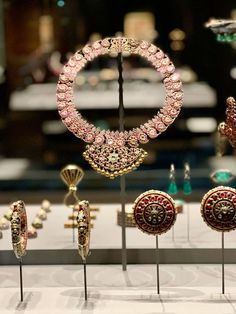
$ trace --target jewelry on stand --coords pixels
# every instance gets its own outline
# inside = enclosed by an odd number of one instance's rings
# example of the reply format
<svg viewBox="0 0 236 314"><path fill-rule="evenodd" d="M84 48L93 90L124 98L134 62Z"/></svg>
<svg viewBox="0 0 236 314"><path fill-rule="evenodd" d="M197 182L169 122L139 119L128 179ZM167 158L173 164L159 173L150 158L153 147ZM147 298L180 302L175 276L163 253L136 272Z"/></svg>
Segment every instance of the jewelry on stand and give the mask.
<svg viewBox="0 0 236 314"><path fill-rule="evenodd" d="M12 209L11 226L12 242L13 248L15 255L18 259L22 258L26 253L27 239L27 217L24 202L20 200L18 201L13 203L10 207Z"/></svg>
<svg viewBox="0 0 236 314"><path fill-rule="evenodd" d="M78 252L84 262L89 254L90 246L90 233L91 229L90 216L89 202L85 200L78 202L75 206L75 207L78 212L77 218L78 238Z"/></svg>
<svg viewBox="0 0 236 314"><path fill-rule="evenodd" d="M214 170L210 175L210 178L213 183L219 185L224 184L222 185L230 183L235 177L232 172L228 169L216 169L218 170ZM216 138L216 156L219 160L224 155L226 143L226 139L225 135L222 135L222 129L224 129L223 124L225 123L221 123L219 126Z"/></svg>
<svg viewBox="0 0 236 314"><path fill-rule="evenodd" d="M228 187L223 186L219 186L212 189L207 192L204 196L201 202L201 214L204 220L208 226L217 231L230 231L236 229L236 189Z"/></svg>
<svg viewBox="0 0 236 314"><path fill-rule="evenodd" d="M64 204L68 207L73 209L75 204L79 201L79 199L77 195L77 186L82 179L84 175L83 169L79 167L79 166L71 164L69 164L62 169L60 173L61 178L68 188L68 192L65 196L64 200Z"/></svg>
<svg viewBox="0 0 236 314"><path fill-rule="evenodd" d="M170 181L167 192L168 192L168 194L172 195L176 195L178 192L178 188L176 182L176 176L175 167L173 163L172 163L170 167L169 180Z"/></svg>
<svg viewBox="0 0 236 314"><path fill-rule="evenodd" d="M177 213L174 200L166 193L161 191L155 190L150 190L145 192L138 196L134 203L133 208L134 214L134 219L138 227L141 231L150 235L154 235L156 239L156 251L155 249L156 257L157 279L157 294L160 294L159 266L160 262L160 254L158 240L158 236L168 231L174 224L176 220Z"/></svg>
<svg viewBox="0 0 236 314"><path fill-rule="evenodd" d="M143 193L135 200L133 207L134 213L134 219L139 229L145 233L155 235L159 235L166 232L174 225L176 218L176 214L177 214L174 200L166 193L161 191L155 190L150 190Z"/></svg>
<svg viewBox="0 0 236 314"><path fill-rule="evenodd" d="M236 102L234 98L232 97L228 97L226 101L226 122L221 122L218 127L219 132L221 136L225 136L226 137L233 148L236 148Z"/></svg>
<svg viewBox="0 0 236 314"><path fill-rule="evenodd" d="M155 138L165 131L178 115L181 108L183 99L182 84L173 64L167 56L157 47L145 41L140 41L121 37L116 38L106 38L87 45L82 49L75 53L64 67L62 72L59 77L57 88L57 100L59 113L63 122L69 130L82 140L89 144L83 154L85 158L91 165L93 169L111 179L129 172L137 168L143 161L147 153L138 145L147 143L151 137L151 139ZM163 77L163 81L166 91L165 103L163 107L153 118L142 125L129 131L119 131L101 130L85 120L75 108L73 97L73 83L78 72L90 61L101 55L110 54L127 53L141 56L148 60Z"/></svg>
<svg viewBox="0 0 236 314"><path fill-rule="evenodd" d="M206 24L205 22L205 27L209 28L216 34L216 38L218 42L226 43L230 43L236 41L236 21L232 19L233 20L227 19L217 19L211 18Z"/></svg>

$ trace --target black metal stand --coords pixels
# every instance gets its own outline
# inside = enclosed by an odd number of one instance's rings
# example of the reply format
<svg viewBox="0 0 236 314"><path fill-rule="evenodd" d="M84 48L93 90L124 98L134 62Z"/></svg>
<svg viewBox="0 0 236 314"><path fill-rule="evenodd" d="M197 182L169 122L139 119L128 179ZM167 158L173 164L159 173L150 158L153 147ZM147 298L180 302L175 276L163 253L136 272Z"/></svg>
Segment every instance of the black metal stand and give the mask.
<svg viewBox="0 0 236 314"><path fill-rule="evenodd" d="M190 239L190 209L189 202L186 203L187 207L187 240L189 243Z"/></svg>
<svg viewBox="0 0 236 314"><path fill-rule="evenodd" d="M125 216L125 212L126 194L126 186L125 175L122 175L120 179L120 192L121 204L122 224L122 267L123 271L127 271L127 260L126 241L126 235ZM119 77L118 76L119 92L119 129L122 133L124 130L124 113L123 94L123 78L122 71L123 73L122 64L123 60L122 57L122 53L118 53L117 62Z"/></svg>
<svg viewBox="0 0 236 314"><path fill-rule="evenodd" d="M75 220L74 217L74 206L72 209L72 240L74 245L75 241L75 235L74 220Z"/></svg>
<svg viewBox="0 0 236 314"><path fill-rule="evenodd" d="M23 302L23 283L22 268L22 258L19 258L19 265L20 281L20 301Z"/></svg>
<svg viewBox="0 0 236 314"><path fill-rule="evenodd" d="M160 294L160 287L159 272L159 260L160 262L159 256L159 252L158 239L158 235L156 235L156 262L157 278L157 294Z"/></svg>
<svg viewBox="0 0 236 314"><path fill-rule="evenodd" d="M225 263L224 258L224 232L222 232L221 242L222 246L221 248L222 258L222 294L225 294L225 280L224 267Z"/></svg>
<svg viewBox="0 0 236 314"><path fill-rule="evenodd" d="M86 265L86 260L83 261L84 271L84 296L86 302L87 300L87 276L86 267L87 263Z"/></svg>

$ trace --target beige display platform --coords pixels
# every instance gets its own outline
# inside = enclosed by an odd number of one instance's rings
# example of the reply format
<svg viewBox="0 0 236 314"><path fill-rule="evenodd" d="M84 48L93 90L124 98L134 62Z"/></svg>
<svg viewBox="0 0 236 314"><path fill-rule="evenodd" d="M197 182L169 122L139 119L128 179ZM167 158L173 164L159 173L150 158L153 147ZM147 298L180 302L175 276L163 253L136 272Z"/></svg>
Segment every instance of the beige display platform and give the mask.
<svg viewBox="0 0 236 314"><path fill-rule="evenodd" d="M221 233L210 229L203 221L200 212L200 205L197 203L190 203L189 205L185 205L183 213L178 215L174 228L159 237L160 259L161 263L221 263ZM27 253L25 259L25 263L34 264L54 264L77 263L79 258L77 253L76 244L72 242L72 229L65 229L64 225L71 210L62 205L56 204L52 204L52 212L48 214L48 218L43 224L43 229L38 230L38 238L28 240ZM92 253L88 260L89 263L119 263L121 259L121 227L117 225L117 211L120 207L120 204L93 204L101 209L96 213L96 220L94 220L94 227L91 232L91 249ZM155 237L144 234L138 228L127 228L126 230L128 263L151 263L155 262ZM3 231L3 237L0 241L0 264L14 264L16 261L12 252L10 229ZM225 263L233 263L236 261L236 235L235 230L225 234ZM39 209L39 205L34 205L26 204L29 224L32 220ZM0 206L0 217L7 210L8 206ZM189 220L189 240L187 236L188 218ZM131 209L131 204L127 204L127 209ZM75 228L75 234L77 237L77 231Z"/></svg>

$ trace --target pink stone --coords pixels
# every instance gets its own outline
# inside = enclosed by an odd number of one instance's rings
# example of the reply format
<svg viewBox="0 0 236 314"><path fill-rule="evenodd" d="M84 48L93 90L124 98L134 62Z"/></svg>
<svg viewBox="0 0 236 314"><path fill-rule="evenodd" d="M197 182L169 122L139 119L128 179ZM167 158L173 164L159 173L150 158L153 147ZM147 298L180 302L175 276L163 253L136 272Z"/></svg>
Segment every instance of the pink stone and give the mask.
<svg viewBox="0 0 236 314"><path fill-rule="evenodd" d="M176 72L170 76L170 78L173 82L177 82L180 78L180 77L179 73L176 73Z"/></svg>
<svg viewBox="0 0 236 314"><path fill-rule="evenodd" d="M143 49L147 49L149 47L149 43L145 42L147 41L142 41L140 45L141 48Z"/></svg>
<svg viewBox="0 0 236 314"><path fill-rule="evenodd" d="M175 70L174 64L173 66L172 64L167 67L167 72L170 73L174 72Z"/></svg>
<svg viewBox="0 0 236 314"><path fill-rule="evenodd" d="M65 94L64 93L60 93L58 94L57 95L57 99L60 101L65 99Z"/></svg>
<svg viewBox="0 0 236 314"><path fill-rule="evenodd" d="M67 89L67 85L65 84L58 84L57 91L58 92L65 92Z"/></svg>
<svg viewBox="0 0 236 314"><path fill-rule="evenodd" d="M148 49L149 52L151 53L155 53L157 51L157 47L152 44L151 44L149 48Z"/></svg>
<svg viewBox="0 0 236 314"><path fill-rule="evenodd" d="M153 139L154 138L156 138L158 134L157 133L156 129L152 128L148 128L150 129L147 129L147 133L149 137Z"/></svg>
<svg viewBox="0 0 236 314"><path fill-rule="evenodd" d="M68 116L68 112L65 108L64 110L60 111L60 114L62 118L66 118Z"/></svg>
<svg viewBox="0 0 236 314"><path fill-rule="evenodd" d="M76 63L74 59L73 60L73 56L69 61L68 64L73 67L77 64Z"/></svg>
<svg viewBox="0 0 236 314"><path fill-rule="evenodd" d="M156 57L159 59L162 59L164 57L164 53L160 50L156 53Z"/></svg>
<svg viewBox="0 0 236 314"><path fill-rule="evenodd" d="M65 108L67 104L66 102L59 102L58 105L58 110L61 110Z"/></svg>
<svg viewBox="0 0 236 314"><path fill-rule="evenodd" d="M70 117L66 117L64 121L66 123L64 124L70 125L72 123L72 119Z"/></svg>

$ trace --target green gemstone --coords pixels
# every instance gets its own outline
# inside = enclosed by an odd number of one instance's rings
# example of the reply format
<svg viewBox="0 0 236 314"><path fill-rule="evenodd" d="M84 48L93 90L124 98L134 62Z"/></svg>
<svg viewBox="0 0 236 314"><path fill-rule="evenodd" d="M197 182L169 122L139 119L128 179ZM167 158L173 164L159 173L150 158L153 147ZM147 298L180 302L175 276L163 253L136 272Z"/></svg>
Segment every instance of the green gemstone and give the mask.
<svg viewBox="0 0 236 314"><path fill-rule="evenodd" d="M186 195L188 195L192 193L192 188L191 184L189 180L185 180L183 186L183 193Z"/></svg>
<svg viewBox="0 0 236 314"><path fill-rule="evenodd" d="M221 40L221 34L217 34L217 37L216 38L219 43Z"/></svg>
<svg viewBox="0 0 236 314"><path fill-rule="evenodd" d="M213 173L211 177L214 182L217 183L227 183L231 181L234 177L232 173L228 170L218 170Z"/></svg>
<svg viewBox="0 0 236 314"><path fill-rule="evenodd" d="M171 181L168 188L168 193L171 195L176 195L178 193L178 189L175 181Z"/></svg>

